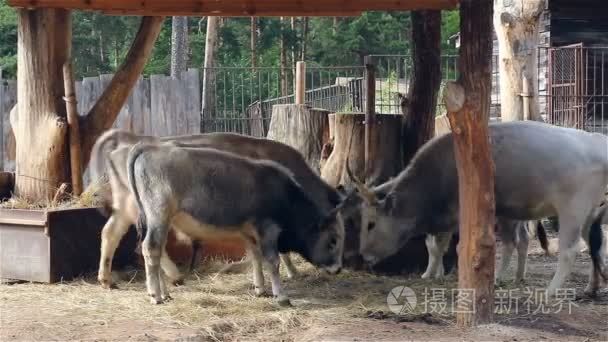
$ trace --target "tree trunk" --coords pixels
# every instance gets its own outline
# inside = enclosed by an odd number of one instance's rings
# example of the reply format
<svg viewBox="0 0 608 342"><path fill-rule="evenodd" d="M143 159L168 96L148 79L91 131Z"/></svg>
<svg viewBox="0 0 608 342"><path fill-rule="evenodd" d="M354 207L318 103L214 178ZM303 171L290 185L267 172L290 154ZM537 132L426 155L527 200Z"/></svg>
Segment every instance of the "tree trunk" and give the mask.
<svg viewBox="0 0 608 342"><path fill-rule="evenodd" d="M257 64L257 56L256 52L257 40L257 18L255 17L251 17L250 32L250 46L251 60L251 64L252 68L255 68Z"/></svg>
<svg viewBox="0 0 608 342"><path fill-rule="evenodd" d="M69 155L67 145L67 128L65 104L63 100L63 64L70 59L71 47L71 15L69 11L56 9L37 9L35 10L18 10L19 19L18 30L18 72L17 81L18 91L17 116L14 128L16 143L16 168L15 195L33 202L51 200L61 184L70 181Z"/></svg>
<svg viewBox="0 0 608 342"><path fill-rule="evenodd" d="M173 16L172 19L171 54L171 77L180 78L183 72L187 71L188 55L188 17Z"/></svg>
<svg viewBox="0 0 608 342"><path fill-rule="evenodd" d="M309 17L304 17L302 21L302 25L303 25L302 29L301 48L301 55L300 59L303 61L306 61L306 54L307 44L309 25Z"/></svg>
<svg viewBox="0 0 608 342"><path fill-rule="evenodd" d="M321 177L330 185L334 187L341 185L348 189L352 186L346 171L346 161L349 160L349 167L358 178L365 179L365 157L364 153L365 127L364 122L366 114L338 113L334 115L335 125L331 130L334 135L333 150L321 171ZM370 137L370 150L372 158L370 159L368 185L378 185L397 175L402 170L401 133L402 116L398 115L379 114L375 115L375 124ZM354 269L364 269L364 264L359 252L359 230L360 224L357 218L345 222L346 233L344 251L344 266Z"/></svg>
<svg viewBox="0 0 608 342"><path fill-rule="evenodd" d="M299 55L297 52L297 44L293 44L291 48L291 63L294 68L297 61L297 56ZM290 27L293 35L296 31L296 17L291 17L290 20Z"/></svg>
<svg viewBox="0 0 608 342"><path fill-rule="evenodd" d="M285 104L287 105L274 105L267 138L284 143L294 148L300 152L308 163L315 171L319 172L320 159L323 145L329 140L329 128L328 119L329 111L311 108L305 105Z"/></svg>
<svg viewBox="0 0 608 342"><path fill-rule="evenodd" d="M412 42L413 72L411 85L407 97L401 100L407 103L406 108L403 129L403 155L404 165L408 164L411 159L421 146L434 136L434 121L437 104L437 96L441 81L441 58L440 54L441 30L441 11L415 11L411 13L412 27Z"/></svg>
<svg viewBox="0 0 608 342"><path fill-rule="evenodd" d="M513 1L495 0L494 5L494 26L499 46L499 63L501 118L503 122L510 121L523 120L524 111L522 94L523 90L523 82L522 78L526 80L530 95L528 104L529 119L541 121L538 100L538 42L540 17L545 7L546 0Z"/></svg>
<svg viewBox="0 0 608 342"><path fill-rule="evenodd" d="M211 16L207 18L207 26L205 52L203 78L202 93L203 132L211 131L213 124L213 120L216 116L215 109L215 95L214 88L215 84L216 72L213 68L215 67L215 59L219 41L218 36L220 17Z"/></svg>
<svg viewBox="0 0 608 342"><path fill-rule="evenodd" d="M82 118L80 123L82 142L82 163L84 169L89 160L92 147L99 136L105 131L111 128L117 116L127 99L133 87L140 77L144 67L152 51L155 42L161 30L164 17L143 17L137 34L124 61L114 76L109 84L86 117Z"/></svg>
<svg viewBox="0 0 608 342"><path fill-rule="evenodd" d="M284 30L285 30L284 17L280 17L280 26L281 30L280 37L280 76L281 96L287 96L288 94L287 67L287 59L286 42Z"/></svg>
<svg viewBox="0 0 608 342"><path fill-rule="evenodd" d="M444 95L444 100L453 133L455 156L457 167L459 190L459 239L458 265L459 291L456 304L458 325L465 327L482 323L489 323L493 320L494 298L495 237L494 230L495 217L494 190L494 165L491 155L488 128L491 89L492 23L492 3L488 1L472 0L463 0L460 4L461 21L460 25L461 41L459 63L460 77L458 81L447 83Z"/></svg>

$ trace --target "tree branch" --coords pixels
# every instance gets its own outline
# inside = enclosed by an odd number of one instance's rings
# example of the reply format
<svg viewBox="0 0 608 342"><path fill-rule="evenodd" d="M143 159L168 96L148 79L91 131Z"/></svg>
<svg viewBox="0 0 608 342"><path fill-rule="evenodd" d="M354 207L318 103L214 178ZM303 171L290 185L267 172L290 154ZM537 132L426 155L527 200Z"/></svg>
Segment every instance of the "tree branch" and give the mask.
<svg viewBox="0 0 608 342"><path fill-rule="evenodd" d="M142 18L139 30L133 43L124 61L110 83L96 103L85 118L81 119L82 143L82 164L84 168L89 160L92 147L98 137L106 130L111 128L117 116L128 97L133 87L139 78L148 59L152 51L155 42L160 32L165 17L151 17L147 16Z"/></svg>

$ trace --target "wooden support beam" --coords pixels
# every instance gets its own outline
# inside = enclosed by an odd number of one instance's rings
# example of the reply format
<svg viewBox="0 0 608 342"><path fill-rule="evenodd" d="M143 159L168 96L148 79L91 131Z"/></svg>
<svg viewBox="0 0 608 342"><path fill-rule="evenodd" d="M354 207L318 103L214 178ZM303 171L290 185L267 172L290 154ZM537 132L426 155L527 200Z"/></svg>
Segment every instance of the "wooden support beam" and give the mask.
<svg viewBox="0 0 608 342"><path fill-rule="evenodd" d="M305 1L297 0L176 0L169 1L163 0L130 1L123 0L8 0L9 5L22 8L57 8L100 11L125 15L174 16L194 15L201 16L342 16L357 15L364 11L398 11L428 9L455 9L459 0L309 0Z"/></svg>
<svg viewBox="0 0 608 342"><path fill-rule="evenodd" d="M364 151L365 169L365 180L370 174L371 144L372 132L375 122L375 102L376 88L375 67L373 63L373 58L370 56L365 56L365 74L364 78L366 83L365 90L366 88L365 109L365 147Z"/></svg>
<svg viewBox="0 0 608 342"><path fill-rule="evenodd" d="M456 306L458 326L466 327L482 323L488 323L493 320L494 300L495 237L494 232L495 211L494 194L494 165L491 153L488 129L491 88L492 20L493 5L491 1L481 0L462 0L460 10L461 18L460 22L461 42L459 62L460 77L457 82L451 82L446 85L444 99L453 134L455 154L458 173L460 210L459 214L460 236L458 255L458 267L459 289Z"/></svg>
<svg viewBox="0 0 608 342"><path fill-rule="evenodd" d="M295 104L305 104L306 80L306 63L302 61L298 61L296 64L296 76L295 99Z"/></svg>
<svg viewBox="0 0 608 342"><path fill-rule="evenodd" d="M65 96L68 127L70 158L72 186L72 191L73 195L78 196L83 192L83 186L81 152L81 145L79 123L79 116L77 110L77 102L71 61L64 64L63 69Z"/></svg>

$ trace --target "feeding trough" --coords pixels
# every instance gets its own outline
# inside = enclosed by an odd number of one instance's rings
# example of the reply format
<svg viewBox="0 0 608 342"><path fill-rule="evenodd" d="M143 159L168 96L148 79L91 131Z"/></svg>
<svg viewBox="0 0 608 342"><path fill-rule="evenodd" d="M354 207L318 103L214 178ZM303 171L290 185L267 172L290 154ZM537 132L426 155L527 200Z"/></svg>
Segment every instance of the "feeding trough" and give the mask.
<svg viewBox="0 0 608 342"><path fill-rule="evenodd" d="M0 209L0 278L49 283L53 283L71 279L82 274L96 271L98 266L100 251L100 234L106 219L97 208L72 208L70 209ZM134 256L136 237L135 232L131 231L123 239L114 259L115 266L119 267L132 260Z"/></svg>

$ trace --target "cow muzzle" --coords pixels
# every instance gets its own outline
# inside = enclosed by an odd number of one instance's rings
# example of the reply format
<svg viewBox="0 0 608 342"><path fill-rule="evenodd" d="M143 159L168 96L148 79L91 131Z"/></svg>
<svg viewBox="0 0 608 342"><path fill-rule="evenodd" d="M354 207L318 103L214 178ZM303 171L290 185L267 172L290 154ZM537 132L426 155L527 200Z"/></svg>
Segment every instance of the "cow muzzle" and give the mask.
<svg viewBox="0 0 608 342"><path fill-rule="evenodd" d="M327 267L324 268L325 271L330 274L333 275L339 274L341 272L342 266L341 264L337 264Z"/></svg>
<svg viewBox="0 0 608 342"><path fill-rule="evenodd" d="M372 266L376 265L380 260L379 258L373 255L365 254L362 255L363 259L367 265Z"/></svg>

